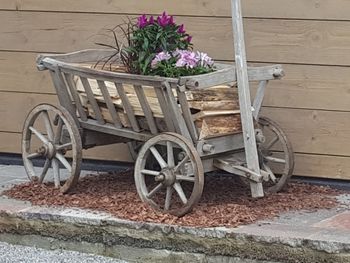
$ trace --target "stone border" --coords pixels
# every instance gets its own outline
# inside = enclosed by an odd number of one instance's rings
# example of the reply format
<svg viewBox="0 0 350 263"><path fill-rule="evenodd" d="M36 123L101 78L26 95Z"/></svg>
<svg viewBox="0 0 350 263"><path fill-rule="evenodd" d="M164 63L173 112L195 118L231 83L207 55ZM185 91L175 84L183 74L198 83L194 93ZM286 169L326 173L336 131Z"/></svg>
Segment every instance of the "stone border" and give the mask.
<svg viewBox="0 0 350 263"><path fill-rule="evenodd" d="M293 226L286 228L282 225L278 226L272 231L261 226L245 226L234 229L220 227L214 228L197 228L129 221L115 218L108 214L78 209L34 207L19 202L10 209L0 212L0 240L18 244L43 246L44 241L39 242L38 240L47 240L51 246L46 248L55 248L59 247L120 258L126 260L145 262L162 262L166 259L171 259L175 262L222 262L235 257L254 260L271 260L283 262L301 262L305 263L324 262L350 262L350 238L344 239L344 242L331 240L326 236L318 236L310 230L301 229L290 234Z"/></svg>

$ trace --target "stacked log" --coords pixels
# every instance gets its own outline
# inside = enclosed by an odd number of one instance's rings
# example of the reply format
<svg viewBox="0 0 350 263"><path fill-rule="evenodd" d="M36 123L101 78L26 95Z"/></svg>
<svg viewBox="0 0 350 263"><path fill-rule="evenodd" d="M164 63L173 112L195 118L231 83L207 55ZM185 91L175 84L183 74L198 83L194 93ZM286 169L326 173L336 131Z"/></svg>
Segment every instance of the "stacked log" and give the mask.
<svg viewBox="0 0 350 263"><path fill-rule="evenodd" d="M199 139L219 136L241 132L241 125L238 98L238 92L236 87L223 85L209 88L204 90L192 91L187 91L186 96L192 115L192 117L199 132ZM159 130L160 132L167 131L163 118L163 114L158 101L154 88L150 86L142 86ZM148 131L148 126L146 121L140 104L138 98L132 85L123 84L124 89L141 128ZM124 127L130 127L122 102L113 82L105 82L107 88L113 103L115 105L117 112ZM88 79L95 98L99 105L104 120L109 123L113 123L112 119L110 115L102 94L99 88L96 80ZM89 117L95 118L93 109L89 102L83 86L80 80L76 79L76 87L81 99L82 105L85 107ZM174 96L177 97L176 91L174 89Z"/></svg>

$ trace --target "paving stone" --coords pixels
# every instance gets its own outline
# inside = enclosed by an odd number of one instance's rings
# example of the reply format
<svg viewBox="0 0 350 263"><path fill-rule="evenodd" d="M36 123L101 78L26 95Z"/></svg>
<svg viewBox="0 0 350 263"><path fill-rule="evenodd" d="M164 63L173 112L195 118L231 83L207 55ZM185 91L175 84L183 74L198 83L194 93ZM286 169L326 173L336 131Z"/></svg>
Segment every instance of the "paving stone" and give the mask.
<svg viewBox="0 0 350 263"><path fill-rule="evenodd" d="M344 212L340 214L339 214L315 224L313 225L316 227L329 228L333 228L342 230L346 230L350 231L350 212Z"/></svg>

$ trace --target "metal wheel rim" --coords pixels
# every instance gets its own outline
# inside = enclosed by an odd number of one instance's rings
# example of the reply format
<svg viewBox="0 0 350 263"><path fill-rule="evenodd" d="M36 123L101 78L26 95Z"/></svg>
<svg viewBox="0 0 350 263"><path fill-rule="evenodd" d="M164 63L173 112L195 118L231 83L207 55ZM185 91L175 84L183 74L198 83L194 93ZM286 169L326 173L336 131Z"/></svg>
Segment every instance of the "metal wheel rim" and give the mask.
<svg viewBox="0 0 350 263"><path fill-rule="evenodd" d="M137 191L142 201L147 203L152 207L157 210L177 216L182 216L189 212L198 202L202 194L204 185L204 175L202 163L197 151L189 141L182 136L175 133L163 133L150 139L144 144L139 153L135 165L135 170L134 174ZM169 142L173 144L172 148L176 143L184 151L192 165L194 174L193 177L193 187L190 196L181 208L172 209L170 201L172 194L176 194L180 196L178 188L179 187L174 184L179 183L181 188L181 183L180 176L186 176L184 175L176 175L176 182L171 186L166 186L162 182L152 189L148 189L145 180L146 176L151 176L144 173L143 170L145 170L147 157L151 154L153 155L151 148L158 144L165 141L167 152L167 160L164 160L169 167L174 167L173 171L181 161L178 163L173 165L169 159ZM162 206L154 201L150 195L154 191L166 191L165 204ZM158 186L159 190L155 190ZM168 194L170 197L168 200ZM173 173L178 173L179 171Z"/></svg>
<svg viewBox="0 0 350 263"><path fill-rule="evenodd" d="M79 178L82 158L82 144L78 128L74 120L68 112L68 111L63 108L59 108L49 104L40 104L31 110L25 121L22 134L22 156L24 165L27 175L30 180L38 180L40 184L43 182L50 166L53 168L54 174L54 179L55 187L60 189L61 192L65 193L75 186ZM38 157L44 157L45 161L42 173L36 173L33 165L33 161L36 157L33 158L29 152L31 148L32 136L37 136L33 129L35 123L41 114L49 116L48 112L51 112L58 116L58 123L56 131L53 131L52 122L49 117L54 138L50 138L46 121L45 120L46 136L42 134L54 147L53 156L48 157L48 153ZM59 138L64 126L65 126L69 134L70 140L70 145L64 144L60 144ZM60 166L62 166L69 172L69 176L63 185L60 183ZM72 153L72 160L70 164L64 156L63 151L69 149ZM42 141L44 147L48 144Z"/></svg>
<svg viewBox="0 0 350 263"><path fill-rule="evenodd" d="M294 167L294 153L290 142L284 132L277 123L266 117L259 117L259 124L263 129L267 127L273 132L275 136L274 140L268 142L268 146L273 143L271 147L276 143L280 143L282 145L285 163L284 166L283 171L277 182L273 185L267 188L265 191L271 193L278 192L285 188L289 181L293 173ZM268 164L266 157L260 148L258 152L260 159L261 165ZM274 144L273 141L275 140L277 140Z"/></svg>

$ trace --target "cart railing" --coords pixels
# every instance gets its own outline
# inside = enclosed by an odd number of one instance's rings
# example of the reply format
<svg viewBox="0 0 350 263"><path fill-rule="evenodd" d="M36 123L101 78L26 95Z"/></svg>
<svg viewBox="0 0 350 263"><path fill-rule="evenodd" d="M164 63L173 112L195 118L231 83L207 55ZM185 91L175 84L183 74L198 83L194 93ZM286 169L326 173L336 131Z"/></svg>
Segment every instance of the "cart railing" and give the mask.
<svg viewBox="0 0 350 263"><path fill-rule="evenodd" d="M101 70L81 66L79 63L94 63L108 59L114 52L110 50L84 50L77 52L60 55L40 55L37 61L38 69L43 70L48 69L52 76L60 104L69 111L81 127L88 129L92 127L95 130L136 140L146 141L151 137L161 132L157 124L157 117L153 113L144 91L144 86L153 87L159 104L166 127L166 131L178 133L191 140L195 146L199 143L198 130L190 111L185 92L191 90L199 90L218 85L236 82L235 66L224 64L218 64L215 72L203 75L184 77L178 79L153 76L146 76ZM279 78L284 74L280 65L269 66L249 69L249 76L251 81L260 81L261 85L260 91L264 89L268 80ZM146 121L147 131L140 124L125 91L125 85L132 86L136 95ZM123 111L125 112L126 120L130 127L125 127L112 101L110 91L106 86L112 83L122 102ZM91 87L90 80L97 81L97 87L102 95L112 121L112 124L106 122ZM78 92L75 79L79 79L82 85L96 120L89 119ZM258 100L253 105L261 106L263 92L257 92L262 96L256 96Z"/></svg>

